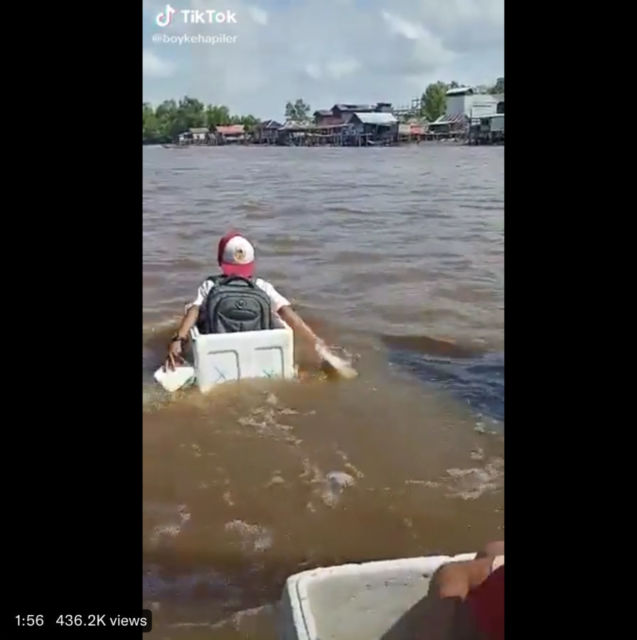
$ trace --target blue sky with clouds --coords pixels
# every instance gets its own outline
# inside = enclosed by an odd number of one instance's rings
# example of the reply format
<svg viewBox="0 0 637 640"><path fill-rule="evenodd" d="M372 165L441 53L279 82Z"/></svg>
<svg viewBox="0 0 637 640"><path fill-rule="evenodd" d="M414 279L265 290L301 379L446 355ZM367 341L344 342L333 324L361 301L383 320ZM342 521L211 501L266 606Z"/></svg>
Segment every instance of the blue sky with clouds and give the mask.
<svg viewBox="0 0 637 640"><path fill-rule="evenodd" d="M182 14L176 13L169 27L161 28L154 22L158 13L165 10L166 1L144 0L143 50L144 100L156 104L164 100L188 95L209 103L227 105L233 113L252 114L262 118L282 118L286 101L302 97L315 109L331 107L336 102L366 102L387 101L401 105L420 95L429 82L439 80L488 85L504 72L504 0L190 0L174 0L169 3L176 10L231 10L236 14L237 24L184 24ZM173 44L153 42L153 34L177 35L234 36L234 42L223 44Z"/></svg>

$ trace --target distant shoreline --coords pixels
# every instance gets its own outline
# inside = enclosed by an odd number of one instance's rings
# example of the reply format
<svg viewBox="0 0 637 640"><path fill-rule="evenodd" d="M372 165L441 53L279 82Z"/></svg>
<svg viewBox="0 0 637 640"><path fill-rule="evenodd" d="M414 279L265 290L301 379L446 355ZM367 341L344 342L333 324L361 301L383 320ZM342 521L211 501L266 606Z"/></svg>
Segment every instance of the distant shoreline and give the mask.
<svg viewBox="0 0 637 640"><path fill-rule="evenodd" d="M476 145L471 143L466 139L440 138L442 139L432 139L417 141L406 141L396 142L389 144L353 145L320 144L312 145L283 145L251 143L209 144L188 144L166 143L143 143L142 147L158 147L170 150L185 150L191 148L211 148L226 147L257 148L357 148L365 148L421 146L439 145L464 146L504 146L504 142L500 142L480 144Z"/></svg>

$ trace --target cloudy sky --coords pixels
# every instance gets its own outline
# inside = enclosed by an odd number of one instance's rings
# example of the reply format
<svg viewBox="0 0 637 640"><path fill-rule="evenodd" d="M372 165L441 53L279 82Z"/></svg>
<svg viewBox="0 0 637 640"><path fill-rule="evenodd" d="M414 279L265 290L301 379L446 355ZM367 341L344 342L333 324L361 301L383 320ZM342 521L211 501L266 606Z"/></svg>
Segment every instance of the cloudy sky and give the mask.
<svg viewBox="0 0 637 640"><path fill-rule="evenodd" d="M169 5L177 11L168 27L158 27L155 17L166 8L166 1L143 0L144 15L143 48L144 100L156 105L165 99L176 99L188 95L207 103L227 105L234 114L252 114L261 118L282 118L286 101L302 97L314 109L329 108L336 102L364 103L386 101L395 105L406 104L421 94L429 82L440 80L474 84L489 84L504 73L504 0L213 0L172 0ZM237 24L186 24L181 10L233 10ZM152 41L155 34L178 35L230 36L235 42L211 44L174 44Z"/></svg>

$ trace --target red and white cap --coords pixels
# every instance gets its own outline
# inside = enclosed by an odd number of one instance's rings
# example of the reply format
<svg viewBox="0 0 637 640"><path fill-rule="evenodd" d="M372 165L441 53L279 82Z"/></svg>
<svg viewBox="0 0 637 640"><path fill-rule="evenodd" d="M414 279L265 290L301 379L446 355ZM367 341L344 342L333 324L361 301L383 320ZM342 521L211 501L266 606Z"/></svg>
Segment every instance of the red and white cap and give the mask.
<svg viewBox="0 0 637 640"><path fill-rule="evenodd" d="M219 240L218 255L218 262L224 275L235 275L250 278L254 275L255 261L255 251L253 246L244 236L239 233L232 232L227 234Z"/></svg>

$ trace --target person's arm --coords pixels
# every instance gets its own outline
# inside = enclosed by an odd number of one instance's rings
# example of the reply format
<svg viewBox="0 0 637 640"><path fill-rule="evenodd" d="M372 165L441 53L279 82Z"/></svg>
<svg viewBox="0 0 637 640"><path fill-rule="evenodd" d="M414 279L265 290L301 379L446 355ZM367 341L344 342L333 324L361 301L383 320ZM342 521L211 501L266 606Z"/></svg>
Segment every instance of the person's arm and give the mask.
<svg viewBox="0 0 637 640"><path fill-rule="evenodd" d="M352 379L358 376L357 371L352 367L350 363L333 353L322 339L317 336L314 332L290 306L284 306L279 311L279 315L290 327L294 332L295 336L300 335L307 343L311 348L312 353L318 358L318 362L323 369L328 372L333 372L346 379Z"/></svg>
<svg viewBox="0 0 637 640"><path fill-rule="evenodd" d="M183 340L187 338L191 329L193 328L197 321L199 314L200 307L196 306L191 306L186 313L180 324L175 337L177 337Z"/></svg>
<svg viewBox="0 0 637 640"><path fill-rule="evenodd" d="M266 281L260 281L260 285L268 295L271 303L272 309L295 333L308 342L308 345L311 346L313 351L317 343L323 345L324 343L305 322L298 313L293 310L291 302L277 291L272 284Z"/></svg>
<svg viewBox="0 0 637 640"><path fill-rule="evenodd" d="M430 589L430 594L435 597L442 598L459 598L464 601L470 591L483 582L491 572L494 557L487 556L473 560L452 562L444 565L438 569L432 578Z"/></svg>
<svg viewBox="0 0 637 640"><path fill-rule="evenodd" d="M287 323L294 332L296 334L300 335L312 345L319 344L324 344L323 340L318 337L304 321L299 314L294 311L291 306L287 305L282 307L277 311L282 320Z"/></svg>
<svg viewBox="0 0 637 640"><path fill-rule="evenodd" d="M298 313L293 310L290 302L275 290L273 286L264 282L263 284L270 298L273 311L293 330L295 337L300 336L322 367L326 367L330 371L337 372L339 376L349 379L355 378L358 374L350 364L330 351L324 341L316 335L312 329L308 326Z"/></svg>
<svg viewBox="0 0 637 640"><path fill-rule="evenodd" d="M504 541L494 541L489 543L481 550L480 550L476 556L476 559L489 556L494 558L500 556L504 556Z"/></svg>
<svg viewBox="0 0 637 640"><path fill-rule="evenodd" d="M193 305L189 308L179 326L168 347L168 351L164 365L164 370L169 369L174 372L177 361L181 362L185 361L182 356L183 348L183 343L187 340L189 332L195 325L199 316L199 307Z"/></svg>
<svg viewBox="0 0 637 640"><path fill-rule="evenodd" d="M490 573L493 557L481 557L474 560L451 562L440 567L433 575L429 586L427 600L427 614L423 622L423 633L421 637L433 640L489 640L478 626L468 603L468 595L487 578Z"/></svg>
<svg viewBox="0 0 637 640"><path fill-rule="evenodd" d="M198 320L200 308L209 292L213 284L209 281L205 281L199 288L196 299L192 303L187 306L186 312L179 326L177 331L168 347L168 351L164 365L164 369L174 370L177 361L183 362L182 352L183 350L183 342L185 342L191 330Z"/></svg>

